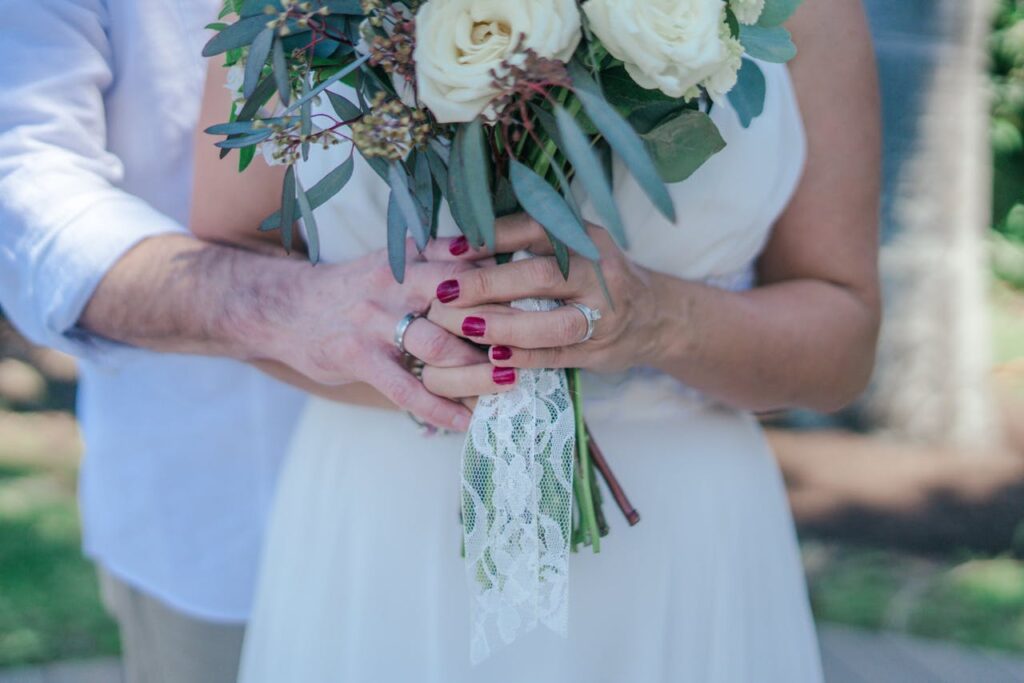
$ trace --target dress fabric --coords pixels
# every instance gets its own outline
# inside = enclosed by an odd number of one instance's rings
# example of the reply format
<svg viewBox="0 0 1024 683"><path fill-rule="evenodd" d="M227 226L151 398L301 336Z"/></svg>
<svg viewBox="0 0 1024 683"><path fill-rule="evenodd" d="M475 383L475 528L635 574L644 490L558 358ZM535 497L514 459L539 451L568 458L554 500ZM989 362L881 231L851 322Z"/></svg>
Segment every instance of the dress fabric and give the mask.
<svg viewBox="0 0 1024 683"><path fill-rule="evenodd" d="M584 375L585 408L589 426L644 519L630 529L605 489L605 509L612 529L597 556L585 548L570 560L569 638L536 628L475 667L470 664L469 594L460 549L460 435L425 437L405 414L311 399L295 435L272 514L256 601L244 651L241 682L596 683L816 683L823 678L792 519L779 469L754 416L715 404L668 376L639 367L622 375ZM631 239L630 257L647 268L732 289L750 287L752 266L802 174L805 155L804 130L786 67L762 63L769 85L765 112L746 130L725 102L711 111L728 146L686 182L670 187L680 216L676 226L661 217L632 180L617 167L615 193ZM360 160L351 186L320 211L322 250L327 259L340 262L384 246L387 188ZM312 158L300 171L312 182L338 163L335 151ZM442 227L451 235L455 226L444 216Z"/></svg>

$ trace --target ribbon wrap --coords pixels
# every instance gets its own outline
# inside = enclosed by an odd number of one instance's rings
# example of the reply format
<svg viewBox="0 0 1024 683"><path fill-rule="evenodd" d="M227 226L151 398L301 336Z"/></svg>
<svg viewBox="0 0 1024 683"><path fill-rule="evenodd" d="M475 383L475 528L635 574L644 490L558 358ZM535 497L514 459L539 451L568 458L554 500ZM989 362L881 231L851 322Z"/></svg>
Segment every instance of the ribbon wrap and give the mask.
<svg viewBox="0 0 1024 683"><path fill-rule="evenodd" d="M471 661L475 664L487 658L496 647L512 643L520 635L542 624L564 636L568 629L569 566L575 439L574 411L564 370L519 370L517 386L509 392L481 398L471 424L462 459L462 510L466 575L471 597ZM554 301L529 299L512 304L524 311L547 311L558 307Z"/></svg>

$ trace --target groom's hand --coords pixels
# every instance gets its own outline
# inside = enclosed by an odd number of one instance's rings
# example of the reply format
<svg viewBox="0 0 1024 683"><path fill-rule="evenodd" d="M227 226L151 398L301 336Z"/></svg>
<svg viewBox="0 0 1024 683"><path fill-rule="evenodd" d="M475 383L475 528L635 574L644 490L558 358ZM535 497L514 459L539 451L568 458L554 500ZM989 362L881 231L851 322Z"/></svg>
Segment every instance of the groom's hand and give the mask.
<svg viewBox="0 0 1024 683"><path fill-rule="evenodd" d="M409 371L407 360L395 343L395 327L408 313L426 314L435 296L436 283L472 269L472 264L453 262L428 262L409 258L404 283L397 283L390 269L385 251L378 251L359 259L338 265L304 266L297 279L282 291L263 294L272 311L263 311L270 334L254 329L253 335L265 337L270 357L284 362L316 382L329 387L357 381L371 385L399 407L436 426L461 431L468 429L470 412L458 399L479 395L478 385L495 386L486 353L424 318L415 319L404 334L404 350L427 365L420 380ZM410 256L416 253L410 244Z"/></svg>

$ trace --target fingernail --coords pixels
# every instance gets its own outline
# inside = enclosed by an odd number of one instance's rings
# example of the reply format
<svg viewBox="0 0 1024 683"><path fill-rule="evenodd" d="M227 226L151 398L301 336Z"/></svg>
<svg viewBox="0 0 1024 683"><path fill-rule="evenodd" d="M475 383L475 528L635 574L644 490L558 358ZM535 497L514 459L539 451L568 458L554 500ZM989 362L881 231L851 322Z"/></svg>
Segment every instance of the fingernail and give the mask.
<svg viewBox="0 0 1024 683"><path fill-rule="evenodd" d="M491 356L493 360L504 361L511 359L512 355L512 352L510 348L506 346L494 346L491 350Z"/></svg>
<svg viewBox="0 0 1024 683"><path fill-rule="evenodd" d="M471 423L470 417L465 415L459 414L453 419L454 427L458 430L464 432L468 431Z"/></svg>
<svg viewBox="0 0 1024 683"><path fill-rule="evenodd" d="M451 241L449 248L451 255L458 256L464 254L469 250L469 245L468 240L465 236L461 236Z"/></svg>
<svg viewBox="0 0 1024 683"><path fill-rule="evenodd" d="M463 320L462 328L463 334L468 337L483 337L486 331L486 323L484 319L477 317L468 317Z"/></svg>
<svg viewBox="0 0 1024 683"><path fill-rule="evenodd" d="M494 368L492 374L495 384L504 386L514 384L516 381L516 370L513 368Z"/></svg>
<svg viewBox="0 0 1024 683"><path fill-rule="evenodd" d="M460 286L457 280L448 280L441 283L438 287L436 293L438 300L443 303L449 303L459 298L460 294Z"/></svg>

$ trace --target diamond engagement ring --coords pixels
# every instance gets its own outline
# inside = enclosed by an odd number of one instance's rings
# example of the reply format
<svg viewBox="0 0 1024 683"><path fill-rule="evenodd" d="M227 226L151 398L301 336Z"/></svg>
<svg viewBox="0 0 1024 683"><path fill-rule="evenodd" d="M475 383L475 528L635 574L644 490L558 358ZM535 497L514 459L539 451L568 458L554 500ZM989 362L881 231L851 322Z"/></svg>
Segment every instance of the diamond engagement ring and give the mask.
<svg viewBox="0 0 1024 683"><path fill-rule="evenodd" d="M595 330L596 322L602 318L600 310L594 309L581 303L569 303L569 306L576 308L584 317L587 322L587 330L585 336L579 343L584 343L588 341L593 337Z"/></svg>
<svg viewBox="0 0 1024 683"><path fill-rule="evenodd" d="M401 319L395 327L394 338L395 345L402 354L411 355L405 347L404 341L409 328L416 320L424 316L418 313L409 313Z"/></svg>

